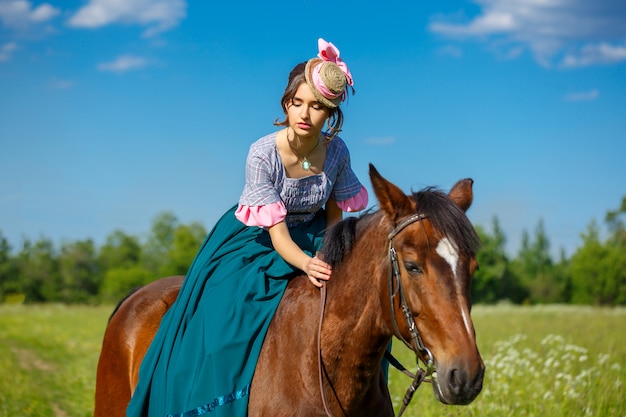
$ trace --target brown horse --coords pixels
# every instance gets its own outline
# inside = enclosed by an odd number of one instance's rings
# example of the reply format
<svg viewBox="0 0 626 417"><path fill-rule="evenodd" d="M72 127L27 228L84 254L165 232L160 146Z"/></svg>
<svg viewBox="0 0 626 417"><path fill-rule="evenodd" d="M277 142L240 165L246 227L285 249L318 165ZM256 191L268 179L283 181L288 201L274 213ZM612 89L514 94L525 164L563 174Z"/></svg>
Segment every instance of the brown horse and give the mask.
<svg viewBox="0 0 626 417"><path fill-rule="evenodd" d="M472 201L472 179L460 180L448 194L429 188L408 196L382 176L370 165L370 178L381 210L342 221L325 233L324 257L334 265L332 279L326 284L326 306L320 307L320 291L302 277L291 279L267 333L251 386L248 409L250 416L394 416L394 411L381 369L381 361L394 334L409 344L425 362L431 360L435 371L432 378L434 393L441 402L449 404L469 404L482 390L484 365L476 345L474 328L470 316L470 292L471 278L477 266L475 255L479 240L465 213ZM122 417L137 383L139 366L164 314L174 301L182 282L182 277L171 277L158 280L129 295L113 314L105 334L97 372L95 417Z"/></svg>

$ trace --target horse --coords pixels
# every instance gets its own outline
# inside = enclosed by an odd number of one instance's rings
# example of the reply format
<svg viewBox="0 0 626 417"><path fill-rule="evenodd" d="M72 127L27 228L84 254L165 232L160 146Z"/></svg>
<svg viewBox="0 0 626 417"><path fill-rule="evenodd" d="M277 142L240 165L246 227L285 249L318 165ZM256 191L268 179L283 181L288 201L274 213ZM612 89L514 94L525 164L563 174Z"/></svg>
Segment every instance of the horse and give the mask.
<svg viewBox="0 0 626 417"><path fill-rule="evenodd" d="M330 228L325 234L322 255L333 267L332 277L321 290L311 284L304 275L291 279L266 334L249 393L248 406L249 416L395 416L381 363L393 337L403 340L416 354L416 359L427 363L435 397L442 403L462 405L471 403L481 391L485 367L476 344L475 330L470 316L471 304L470 291L472 275L478 267L476 256L480 240L465 213L473 201L472 179L459 180L447 194L437 188L429 187L409 195L387 180L370 164L370 179L379 207L357 217L349 217ZM156 280L126 297L112 314L105 332L97 370L94 417L123 417L137 382L140 365L165 313L176 298L184 277L169 277Z"/></svg>

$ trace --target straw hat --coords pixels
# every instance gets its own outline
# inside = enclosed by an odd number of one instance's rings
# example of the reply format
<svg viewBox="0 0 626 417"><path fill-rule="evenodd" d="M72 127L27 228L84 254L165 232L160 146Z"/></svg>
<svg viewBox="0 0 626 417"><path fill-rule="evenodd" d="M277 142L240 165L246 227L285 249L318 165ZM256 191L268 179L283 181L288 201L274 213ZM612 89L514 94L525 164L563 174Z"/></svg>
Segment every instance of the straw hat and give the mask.
<svg viewBox="0 0 626 417"><path fill-rule="evenodd" d="M338 107L344 97L346 87L348 82L345 74L336 63L316 57L309 60L305 67L305 75L306 81L315 96L319 102L330 108L334 108ZM314 72L319 73L319 78L314 76ZM319 81L324 84L320 85ZM318 81L316 82L315 77Z"/></svg>

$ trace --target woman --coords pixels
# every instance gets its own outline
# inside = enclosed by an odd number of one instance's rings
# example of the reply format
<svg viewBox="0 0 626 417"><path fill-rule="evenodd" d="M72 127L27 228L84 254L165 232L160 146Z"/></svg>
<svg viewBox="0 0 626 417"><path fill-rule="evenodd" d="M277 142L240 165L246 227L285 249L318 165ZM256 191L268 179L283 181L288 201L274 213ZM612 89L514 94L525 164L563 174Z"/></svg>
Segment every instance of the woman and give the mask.
<svg viewBox="0 0 626 417"><path fill-rule="evenodd" d="M320 287L332 274L330 266L316 256L325 228L340 220L344 211L360 211L367 206L367 193L352 171L347 146L336 134L341 129L343 115L339 106L353 84L351 75L335 46L320 39L318 56L292 69L281 103L286 119L276 124L285 128L259 139L251 145L246 164L246 183L238 205L227 212L210 232L191 265L177 299L165 316L141 366L139 382L127 411L127 416L197 416L209 413L213 416L246 416L248 395L256 364L267 329L289 280L303 270L314 286ZM328 131L322 131L328 122Z"/></svg>

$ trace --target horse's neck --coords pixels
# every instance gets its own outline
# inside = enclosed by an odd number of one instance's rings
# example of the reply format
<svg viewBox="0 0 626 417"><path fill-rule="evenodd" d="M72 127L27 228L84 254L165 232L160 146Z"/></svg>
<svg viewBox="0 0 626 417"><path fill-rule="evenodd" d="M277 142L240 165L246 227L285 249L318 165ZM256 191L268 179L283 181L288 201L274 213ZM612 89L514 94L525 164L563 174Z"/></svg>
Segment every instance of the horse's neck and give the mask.
<svg viewBox="0 0 626 417"><path fill-rule="evenodd" d="M384 237L376 228L369 227L356 241L350 253L346 255L342 263L335 267L328 290L328 314L337 319L335 326L356 338L366 338L369 345L371 339L378 337L388 339L390 336L385 325L385 318L388 314L386 273L387 269L386 247Z"/></svg>
<svg viewBox="0 0 626 417"><path fill-rule="evenodd" d="M377 377L382 357L391 337L384 318L387 311L385 282L386 266L383 244L372 244L367 242L384 242L384 238L369 233L356 242L351 255L346 257L343 263L335 268L328 289L328 296L323 328L322 350L327 371L337 385L343 381L351 381L354 386L345 388L351 390L360 390L359 384L354 384L355 378L366 383Z"/></svg>

